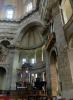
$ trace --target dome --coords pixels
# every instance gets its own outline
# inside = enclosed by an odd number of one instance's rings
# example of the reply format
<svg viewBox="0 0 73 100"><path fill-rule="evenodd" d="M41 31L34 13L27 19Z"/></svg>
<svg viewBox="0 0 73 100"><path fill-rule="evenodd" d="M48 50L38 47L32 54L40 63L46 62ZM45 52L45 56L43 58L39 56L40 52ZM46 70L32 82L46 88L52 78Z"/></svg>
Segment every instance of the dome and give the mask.
<svg viewBox="0 0 73 100"><path fill-rule="evenodd" d="M21 39L16 42L16 47L23 49L28 49L26 50L31 49L35 49L42 46L44 43L44 41L42 35L42 30L41 32L42 28L37 26L38 25L33 25L35 26L30 26L26 31L26 33L24 29L23 34L21 38ZM19 39L19 38L18 37L18 39Z"/></svg>

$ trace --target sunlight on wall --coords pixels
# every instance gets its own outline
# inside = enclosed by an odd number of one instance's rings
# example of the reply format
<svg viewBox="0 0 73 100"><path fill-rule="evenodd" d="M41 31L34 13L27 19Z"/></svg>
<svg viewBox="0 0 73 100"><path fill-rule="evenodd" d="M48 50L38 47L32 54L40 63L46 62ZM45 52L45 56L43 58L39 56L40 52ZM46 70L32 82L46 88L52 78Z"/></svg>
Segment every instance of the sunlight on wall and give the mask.
<svg viewBox="0 0 73 100"><path fill-rule="evenodd" d="M62 6L64 19L65 23L66 24L70 18L72 14L72 8L69 0L65 0L65 1Z"/></svg>

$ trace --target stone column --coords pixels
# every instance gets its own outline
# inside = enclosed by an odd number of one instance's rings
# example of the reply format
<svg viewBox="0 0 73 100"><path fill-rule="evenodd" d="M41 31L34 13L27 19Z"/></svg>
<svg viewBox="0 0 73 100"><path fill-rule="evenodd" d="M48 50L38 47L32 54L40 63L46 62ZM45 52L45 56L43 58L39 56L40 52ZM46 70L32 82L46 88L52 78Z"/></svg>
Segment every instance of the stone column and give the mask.
<svg viewBox="0 0 73 100"><path fill-rule="evenodd" d="M50 62L49 53L46 49L45 51L45 54L46 58L45 56L46 66L46 75L47 87L48 95L52 94L51 93L51 79L50 76L51 78L50 68L50 64L49 60Z"/></svg>
<svg viewBox="0 0 73 100"><path fill-rule="evenodd" d="M12 74L12 79L11 90L16 90L16 86L17 76L17 68L19 68L19 51L15 50L14 55L13 65Z"/></svg>
<svg viewBox="0 0 73 100"><path fill-rule="evenodd" d="M45 72L42 72L42 78L44 82L45 80Z"/></svg>
<svg viewBox="0 0 73 100"><path fill-rule="evenodd" d="M73 81L73 48L69 48L68 50L68 54L70 65L71 72L72 78L72 83Z"/></svg>
<svg viewBox="0 0 73 100"><path fill-rule="evenodd" d="M5 90L11 90L12 77L12 73L13 63L13 59L14 55L13 51L9 51L9 53L7 59L7 65L5 65L6 69L6 79L5 86Z"/></svg>
<svg viewBox="0 0 73 100"><path fill-rule="evenodd" d="M73 86L71 74L70 65L68 57L67 46L66 40L65 39L63 27L62 23L61 16L58 4L54 9L53 7L53 13L54 25L54 29L56 36L56 42L58 53L58 66L59 72L60 80L62 84L62 95L67 98L73 98Z"/></svg>

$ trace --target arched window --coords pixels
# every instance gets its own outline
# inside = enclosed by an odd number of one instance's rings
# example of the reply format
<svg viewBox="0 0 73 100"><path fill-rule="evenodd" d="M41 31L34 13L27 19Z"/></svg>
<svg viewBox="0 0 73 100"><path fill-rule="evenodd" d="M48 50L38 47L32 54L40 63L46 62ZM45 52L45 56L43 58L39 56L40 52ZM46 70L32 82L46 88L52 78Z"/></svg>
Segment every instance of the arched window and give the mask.
<svg viewBox="0 0 73 100"><path fill-rule="evenodd" d="M8 6L5 6L5 15L6 13L5 18L9 20L13 19L14 13L14 6L10 5L6 5Z"/></svg>
<svg viewBox="0 0 73 100"><path fill-rule="evenodd" d="M8 19L12 19L13 17L13 13L14 13L13 9L7 9L6 14L6 18Z"/></svg>
<svg viewBox="0 0 73 100"><path fill-rule="evenodd" d="M37 62L36 61L33 57L31 60L32 65L33 64Z"/></svg>
<svg viewBox="0 0 73 100"><path fill-rule="evenodd" d="M22 64L26 63L26 58L23 58L22 60Z"/></svg>
<svg viewBox="0 0 73 100"><path fill-rule="evenodd" d="M27 5L26 10L26 12L28 12L32 11L33 7L32 2L31 2Z"/></svg>

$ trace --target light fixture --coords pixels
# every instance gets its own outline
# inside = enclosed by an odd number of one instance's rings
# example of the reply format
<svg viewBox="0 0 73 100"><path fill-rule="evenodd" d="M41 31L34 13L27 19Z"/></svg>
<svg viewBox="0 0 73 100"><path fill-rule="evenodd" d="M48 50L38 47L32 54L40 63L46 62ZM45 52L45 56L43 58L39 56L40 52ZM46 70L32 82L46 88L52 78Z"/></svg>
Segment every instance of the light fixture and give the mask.
<svg viewBox="0 0 73 100"><path fill-rule="evenodd" d="M31 74L32 77L34 77L34 74Z"/></svg>
<svg viewBox="0 0 73 100"><path fill-rule="evenodd" d="M28 73L28 70L26 70L26 73Z"/></svg>

